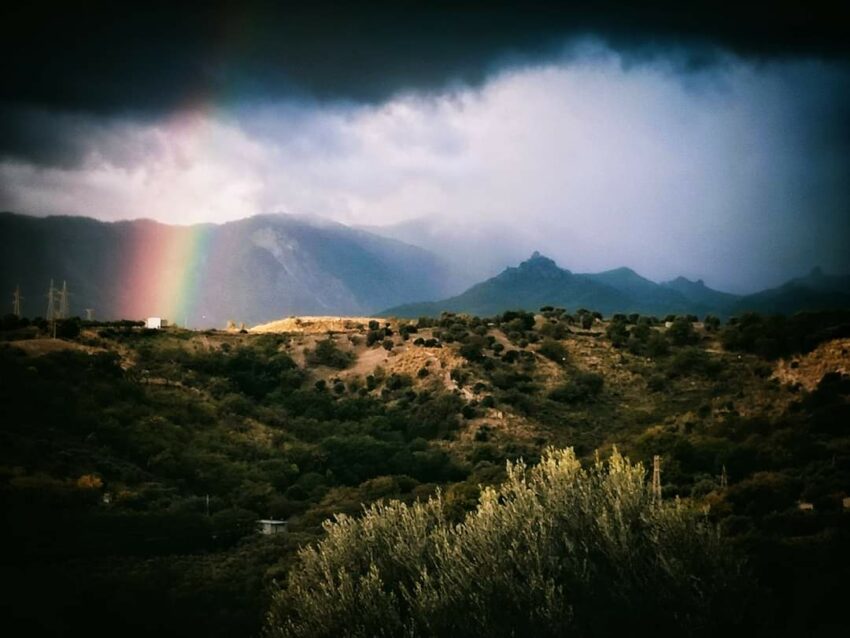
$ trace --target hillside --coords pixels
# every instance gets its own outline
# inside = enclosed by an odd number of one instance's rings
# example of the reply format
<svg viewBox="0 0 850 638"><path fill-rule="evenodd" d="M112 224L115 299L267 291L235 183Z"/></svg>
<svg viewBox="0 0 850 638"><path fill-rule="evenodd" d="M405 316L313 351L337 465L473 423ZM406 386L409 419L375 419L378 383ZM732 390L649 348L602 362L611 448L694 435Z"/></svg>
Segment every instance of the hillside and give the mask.
<svg viewBox="0 0 850 638"><path fill-rule="evenodd" d="M45 326L20 326L7 319L0 328L0 453L0 501L6 515L2 558L7 596L0 605L10 635L116 635L259 635L274 591L294 569L298 548L324 537L322 523L337 514L360 516L363 506L393 498L409 504L441 492L446 522L456 523L476 507L482 486L499 485L506 477L505 462L522 458L534 467L548 446L571 447L585 467L614 447L646 467L661 454L664 500L707 512L722 529L729 548L745 554L758 581L747 608L776 610L756 617L765 635L790 636L828 627L840 618L848 522L844 501L850 494L847 421L850 407L846 358L847 313L800 316L784 321L753 319L719 328L679 321L669 328L648 318L585 322L557 309L484 318L449 316L414 323L354 317L292 317L259 328L264 333L182 330L147 331L126 323L61 325L68 339L46 339ZM287 519L287 534L264 536L255 532L257 519Z"/></svg>
<svg viewBox="0 0 850 638"><path fill-rule="evenodd" d="M153 315L199 327L223 327L229 319L252 324L294 314L366 314L425 295L436 297L443 293L444 269L435 257L425 250L365 232L315 219L282 215L262 215L220 225L170 226L147 220L107 223L80 217L36 218L4 213L0 215L0 289L10 291L20 285L23 297L23 315L32 316L45 315L47 289L51 278L60 286L65 279L71 292L71 314L83 316L86 308L94 309L95 317L136 319Z"/></svg>

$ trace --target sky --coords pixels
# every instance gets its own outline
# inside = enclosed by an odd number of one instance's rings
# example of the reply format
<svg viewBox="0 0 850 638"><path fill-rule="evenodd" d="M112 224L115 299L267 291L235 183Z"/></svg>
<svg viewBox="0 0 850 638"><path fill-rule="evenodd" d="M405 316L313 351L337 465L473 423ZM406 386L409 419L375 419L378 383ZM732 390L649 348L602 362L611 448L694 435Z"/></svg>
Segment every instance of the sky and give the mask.
<svg viewBox="0 0 850 638"><path fill-rule="evenodd" d="M752 3L721 12L711 3L691 3L685 11L676 3L554 3L405 2L335 5L316 2L309 9L269 3L131 4L120 7L94 2L71 8L36 2L3 9L2 22L15 27L1 45L5 78L0 83L0 209L33 215L74 214L112 220L146 217L169 223L223 222L268 212L311 215L394 234L442 252L463 253L469 276L487 275L538 250L578 273L628 266L657 281L684 275L736 293L775 285L819 265L829 272L850 273L850 52L845 38L848 16L817 2Z"/></svg>

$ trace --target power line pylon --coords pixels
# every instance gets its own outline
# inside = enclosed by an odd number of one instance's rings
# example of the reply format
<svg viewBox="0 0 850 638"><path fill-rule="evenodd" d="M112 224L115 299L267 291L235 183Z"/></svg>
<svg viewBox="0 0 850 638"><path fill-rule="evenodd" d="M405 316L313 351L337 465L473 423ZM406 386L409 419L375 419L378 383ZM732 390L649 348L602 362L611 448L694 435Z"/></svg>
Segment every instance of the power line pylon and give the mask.
<svg viewBox="0 0 850 638"><path fill-rule="evenodd" d="M68 290L66 281L63 281L63 286L59 294L59 318L64 319L68 318L69 314Z"/></svg>
<svg viewBox="0 0 850 638"><path fill-rule="evenodd" d="M58 292L55 288L53 279L51 279L48 294L48 302L46 319L52 324L52 335L55 340L56 337L56 323L58 311L57 306L58 296Z"/></svg>
<svg viewBox="0 0 850 638"><path fill-rule="evenodd" d="M13 314L18 318L22 317L21 310L21 302L22 298L20 294L20 287L17 285L13 295Z"/></svg>
<svg viewBox="0 0 850 638"><path fill-rule="evenodd" d="M49 321L55 320L56 309L55 304L56 292L53 279L51 279L49 289L47 294L48 302L46 316L45 318Z"/></svg>
<svg viewBox="0 0 850 638"><path fill-rule="evenodd" d="M657 455L654 455L653 460L653 468L651 490L654 502L660 503L662 498L661 485L661 456Z"/></svg>
<svg viewBox="0 0 850 638"><path fill-rule="evenodd" d="M84 308L86 315L86 320L88 321L92 321L93 319L94 308L87 308L85 310Z"/></svg>

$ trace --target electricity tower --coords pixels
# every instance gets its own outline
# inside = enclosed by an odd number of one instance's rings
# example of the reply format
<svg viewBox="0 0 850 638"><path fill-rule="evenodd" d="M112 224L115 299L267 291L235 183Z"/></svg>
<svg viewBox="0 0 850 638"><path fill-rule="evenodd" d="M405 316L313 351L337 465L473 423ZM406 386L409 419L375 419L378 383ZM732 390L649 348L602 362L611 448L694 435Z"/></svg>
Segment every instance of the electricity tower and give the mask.
<svg viewBox="0 0 850 638"><path fill-rule="evenodd" d="M45 317L49 322L55 320L57 311L56 307L57 293L58 292L55 288L53 279L51 279L49 289L47 295L48 300L47 311Z"/></svg>
<svg viewBox="0 0 850 638"><path fill-rule="evenodd" d="M13 313L17 318L21 318L21 302L22 298L20 294L20 287L17 285L15 291L13 295Z"/></svg>
<svg viewBox="0 0 850 638"><path fill-rule="evenodd" d="M94 308L87 308L85 310L84 308L86 315L86 320L88 321L92 321L93 319Z"/></svg>
<svg viewBox="0 0 850 638"><path fill-rule="evenodd" d="M53 279L51 279L47 296L48 298L48 302L46 318L51 324L53 338L55 339L57 331L56 322L59 312L59 308L56 306L61 306L61 301L59 298L59 291L55 288Z"/></svg>
<svg viewBox="0 0 850 638"><path fill-rule="evenodd" d="M653 468L651 490L654 502L660 503L662 498L661 485L661 456L655 455L653 458Z"/></svg>

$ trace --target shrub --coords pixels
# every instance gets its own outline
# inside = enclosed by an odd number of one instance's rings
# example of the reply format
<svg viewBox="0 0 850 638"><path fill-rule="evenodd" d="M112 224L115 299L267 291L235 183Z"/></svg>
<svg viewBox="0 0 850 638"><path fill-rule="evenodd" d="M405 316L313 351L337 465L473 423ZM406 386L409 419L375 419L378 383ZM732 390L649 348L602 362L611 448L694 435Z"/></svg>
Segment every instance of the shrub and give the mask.
<svg viewBox="0 0 850 638"><path fill-rule="evenodd" d="M711 378L715 378L723 368L722 362L713 358L705 352L695 347L688 347L678 351L667 363L666 367L667 375L672 378L690 375L701 375Z"/></svg>
<svg viewBox="0 0 850 638"><path fill-rule="evenodd" d="M664 334L654 330L649 336L646 343L646 352L649 356L657 358L659 357L663 357L669 354L669 344Z"/></svg>
<svg viewBox="0 0 850 638"><path fill-rule="evenodd" d="M672 323L670 327L667 331L667 335L673 345L680 346L696 343L698 339L697 335L694 330L691 321L686 317L678 317Z"/></svg>
<svg viewBox="0 0 850 638"><path fill-rule="evenodd" d="M570 381L552 390L549 394L549 398L555 401L567 403L575 403L587 400L598 395L601 391L604 384L604 378L600 375L596 373L589 373L579 372Z"/></svg>
<svg viewBox="0 0 850 638"><path fill-rule="evenodd" d="M412 386L412 380L409 375L393 373L387 378L386 387L393 391Z"/></svg>
<svg viewBox="0 0 850 638"><path fill-rule="evenodd" d="M723 345L727 350L748 352L770 359L787 356L799 352L809 352L823 342L838 338L850 337L850 310L837 311L803 312L790 317L776 316L767 317L753 313L746 313L737 319L731 318L720 334Z"/></svg>
<svg viewBox="0 0 850 638"><path fill-rule="evenodd" d="M515 330L520 331L533 329L535 322L534 314L530 312L520 311L507 311L497 318L500 324L507 324L510 330Z"/></svg>
<svg viewBox="0 0 850 638"><path fill-rule="evenodd" d="M721 325L721 320L716 316L712 315L708 315L704 318L703 323L706 331L713 332L717 331Z"/></svg>
<svg viewBox="0 0 850 638"><path fill-rule="evenodd" d="M729 632L743 613L745 584L738 562L714 526L679 502L654 503L646 483L646 471L615 452L609 460L583 469L572 450L548 449L537 467L507 463L508 478L500 488L484 488L477 507L458 526L449 521L447 501L440 496L409 505L396 501L371 505L359 519L343 515L325 524L326 536L319 544L301 550L298 563L290 572L287 587L275 594L268 619L268 634L277 637L370 636L513 636L612 635L633 633L636 626L648 626L657 636L716 635Z"/></svg>
<svg viewBox="0 0 850 638"><path fill-rule="evenodd" d="M460 347L459 352L460 355L469 361L480 361L483 357L483 350L487 343L485 339L476 335L471 337Z"/></svg>
<svg viewBox="0 0 850 638"><path fill-rule="evenodd" d="M323 365L339 369L347 368L354 360L354 355L350 352L340 350L332 338L328 338L317 343L315 349L307 354L307 362L312 365Z"/></svg>
<svg viewBox="0 0 850 638"><path fill-rule="evenodd" d="M516 362L519 358L519 354L517 350L509 350L503 355L502 360L506 363L512 364Z"/></svg>
<svg viewBox="0 0 850 638"><path fill-rule="evenodd" d="M629 336L625 319L621 314L619 318L616 314L606 329L606 335L615 347L621 347L627 344Z"/></svg>
<svg viewBox="0 0 850 638"><path fill-rule="evenodd" d="M538 348L538 353L560 365L564 365L567 361L568 357L568 352L565 346L556 340L547 338L543 340Z"/></svg>
<svg viewBox="0 0 850 638"><path fill-rule="evenodd" d="M667 384L667 379L663 375L657 374L652 374L647 381L647 385L650 390L656 392L662 391L666 388Z"/></svg>
<svg viewBox="0 0 850 638"><path fill-rule="evenodd" d="M380 342L384 339L386 334L384 330L368 330L370 331L367 333L366 344L369 348L376 343Z"/></svg>
<svg viewBox="0 0 850 638"><path fill-rule="evenodd" d="M538 330L543 337L550 337L558 340L563 339L567 336L568 332L566 325L562 322L555 320L549 320Z"/></svg>

